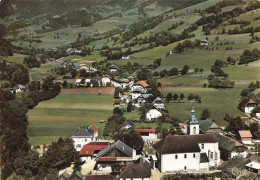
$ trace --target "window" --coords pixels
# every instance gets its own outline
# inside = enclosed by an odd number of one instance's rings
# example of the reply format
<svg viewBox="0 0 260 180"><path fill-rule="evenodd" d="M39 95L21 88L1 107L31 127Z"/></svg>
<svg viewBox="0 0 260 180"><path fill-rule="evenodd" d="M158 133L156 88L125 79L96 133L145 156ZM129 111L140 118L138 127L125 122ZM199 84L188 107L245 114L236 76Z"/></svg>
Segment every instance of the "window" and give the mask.
<svg viewBox="0 0 260 180"><path fill-rule="evenodd" d="M184 166L184 170L187 170L187 168L188 167Z"/></svg>
<svg viewBox="0 0 260 180"><path fill-rule="evenodd" d="M210 158L213 159L213 152L210 153Z"/></svg>
<svg viewBox="0 0 260 180"><path fill-rule="evenodd" d="M187 154L184 154L184 158L187 158Z"/></svg>
<svg viewBox="0 0 260 180"><path fill-rule="evenodd" d="M204 144L203 145L202 143L201 148L204 149Z"/></svg>
<svg viewBox="0 0 260 180"><path fill-rule="evenodd" d="M178 159L178 155L175 155L175 159Z"/></svg>
<svg viewBox="0 0 260 180"><path fill-rule="evenodd" d="M218 155L216 151L215 153L215 160L217 160L217 155Z"/></svg>
<svg viewBox="0 0 260 180"><path fill-rule="evenodd" d="M196 127L193 127L193 134L196 134Z"/></svg>
<svg viewBox="0 0 260 180"><path fill-rule="evenodd" d="M85 139L85 142L87 142L87 139Z"/></svg>
<svg viewBox="0 0 260 180"><path fill-rule="evenodd" d="M195 158L195 154L193 154L193 158Z"/></svg>

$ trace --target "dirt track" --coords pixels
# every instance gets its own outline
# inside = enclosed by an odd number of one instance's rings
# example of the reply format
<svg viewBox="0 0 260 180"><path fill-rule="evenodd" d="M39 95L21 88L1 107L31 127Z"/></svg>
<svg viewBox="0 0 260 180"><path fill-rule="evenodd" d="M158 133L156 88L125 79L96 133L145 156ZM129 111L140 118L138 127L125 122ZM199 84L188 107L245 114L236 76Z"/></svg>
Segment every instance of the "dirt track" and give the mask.
<svg viewBox="0 0 260 180"><path fill-rule="evenodd" d="M69 89L71 88L65 89L61 89L61 94L93 94L97 95L98 94L113 95L115 90L115 88L113 87L92 87L94 88L89 87L85 88L84 87L80 88L75 88Z"/></svg>

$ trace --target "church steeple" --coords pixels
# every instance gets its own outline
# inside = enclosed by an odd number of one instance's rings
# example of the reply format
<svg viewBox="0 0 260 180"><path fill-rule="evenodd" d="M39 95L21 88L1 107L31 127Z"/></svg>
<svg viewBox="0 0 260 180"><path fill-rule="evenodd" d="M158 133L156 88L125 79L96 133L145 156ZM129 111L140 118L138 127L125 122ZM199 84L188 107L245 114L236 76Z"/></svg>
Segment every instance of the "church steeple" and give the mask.
<svg viewBox="0 0 260 180"><path fill-rule="evenodd" d="M195 113L194 107L191 111L189 120L187 122L187 134L192 135L200 134L199 133L199 122L196 120Z"/></svg>

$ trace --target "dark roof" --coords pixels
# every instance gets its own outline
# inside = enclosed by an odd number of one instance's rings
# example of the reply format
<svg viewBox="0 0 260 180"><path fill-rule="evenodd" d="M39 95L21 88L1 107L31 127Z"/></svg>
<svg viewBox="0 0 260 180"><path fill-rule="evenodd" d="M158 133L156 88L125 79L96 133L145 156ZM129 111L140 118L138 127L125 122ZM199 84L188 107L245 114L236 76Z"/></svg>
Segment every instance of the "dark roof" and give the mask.
<svg viewBox="0 0 260 180"><path fill-rule="evenodd" d="M214 135L218 140L219 144L219 148L226 150L230 152L236 147L245 147L242 144L235 140L225 136L223 136L219 134L214 134Z"/></svg>
<svg viewBox="0 0 260 180"><path fill-rule="evenodd" d="M221 128L211 121L209 120L202 120L199 122L199 126L200 130L203 130L201 131L206 132L210 129L220 129L221 132L222 129Z"/></svg>
<svg viewBox="0 0 260 180"><path fill-rule="evenodd" d="M69 174L65 171L65 172L61 174L58 178L58 180L68 180L69 179L71 175Z"/></svg>
<svg viewBox="0 0 260 180"><path fill-rule="evenodd" d="M115 69L119 70L119 66L118 68L117 66L113 64L108 67L110 69Z"/></svg>
<svg viewBox="0 0 260 180"><path fill-rule="evenodd" d="M250 162L250 161L251 160L240 157L236 156L238 157L235 157L226 162L223 163L220 168L221 170L229 173L232 173L232 169L237 168L239 172L240 171L241 171L244 166Z"/></svg>
<svg viewBox="0 0 260 180"><path fill-rule="evenodd" d="M116 149L122 152L130 157L132 157L133 151L133 149L125 144L119 140L110 145L105 149L100 151L97 155L96 159L97 159L103 156L108 153L114 149Z"/></svg>
<svg viewBox="0 0 260 180"><path fill-rule="evenodd" d="M195 111L193 108L191 111L189 120L187 122L190 124L199 124L199 123L196 119L195 115Z"/></svg>
<svg viewBox="0 0 260 180"><path fill-rule="evenodd" d="M143 97L145 99L151 97L149 96L154 96L151 94L147 94L145 93L140 96Z"/></svg>
<svg viewBox="0 0 260 180"><path fill-rule="evenodd" d="M82 180L84 178L84 174L83 176L78 170L75 174L74 172L69 179L70 180Z"/></svg>
<svg viewBox="0 0 260 180"><path fill-rule="evenodd" d="M80 128L73 133L72 137L79 136L93 136L94 135L94 131L88 127L84 126L82 127L78 127Z"/></svg>
<svg viewBox="0 0 260 180"><path fill-rule="evenodd" d="M209 162L209 161L208 157L206 153L200 153L200 163Z"/></svg>
<svg viewBox="0 0 260 180"><path fill-rule="evenodd" d="M153 148L158 152L161 154L181 153L192 152L199 152L201 151L199 146L198 143L214 143L218 142L217 138L214 135L210 134L200 134L196 135L192 135L174 136L169 136L159 141L153 145Z"/></svg>
<svg viewBox="0 0 260 180"><path fill-rule="evenodd" d="M249 104L258 104L256 102L251 99L245 99L238 105L241 107L245 107Z"/></svg>
<svg viewBox="0 0 260 180"><path fill-rule="evenodd" d="M105 149L109 144L109 142L91 142L87 144L82 147L79 153L79 155L83 156L87 156L88 155L93 156L95 151L98 150L100 151L101 150Z"/></svg>
<svg viewBox="0 0 260 180"><path fill-rule="evenodd" d="M125 169L123 171L120 176L120 178L150 178L151 176L151 166L147 161L143 161L142 157L141 159L140 157L137 161L132 164L127 165Z"/></svg>
<svg viewBox="0 0 260 180"><path fill-rule="evenodd" d="M85 175L85 180L108 180L109 179L109 175L87 175L86 177Z"/></svg>
<svg viewBox="0 0 260 180"><path fill-rule="evenodd" d="M153 100L152 105L155 103L164 103L162 99L159 97L158 96L155 100L154 98L154 102Z"/></svg>

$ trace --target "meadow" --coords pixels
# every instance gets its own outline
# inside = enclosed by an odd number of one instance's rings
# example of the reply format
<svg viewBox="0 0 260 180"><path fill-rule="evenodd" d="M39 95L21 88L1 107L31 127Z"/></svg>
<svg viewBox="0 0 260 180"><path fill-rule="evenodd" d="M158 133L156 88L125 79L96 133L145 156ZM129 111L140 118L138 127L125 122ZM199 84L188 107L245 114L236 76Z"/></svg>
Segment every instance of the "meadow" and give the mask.
<svg viewBox="0 0 260 180"><path fill-rule="evenodd" d="M80 126L90 126L95 123L101 130L104 128L104 123L98 123L101 121L105 120L112 115L113 105L113 97L110 95L97 95L75 94L61 94L51 100L40 102L38 106L28 112L28 118L29 124L28 128L29 142L32 144L49 144L53 141L55 141L60 137L70 137L76 129Z"/></svg>

